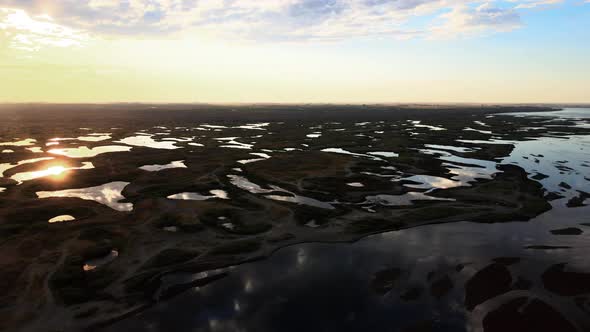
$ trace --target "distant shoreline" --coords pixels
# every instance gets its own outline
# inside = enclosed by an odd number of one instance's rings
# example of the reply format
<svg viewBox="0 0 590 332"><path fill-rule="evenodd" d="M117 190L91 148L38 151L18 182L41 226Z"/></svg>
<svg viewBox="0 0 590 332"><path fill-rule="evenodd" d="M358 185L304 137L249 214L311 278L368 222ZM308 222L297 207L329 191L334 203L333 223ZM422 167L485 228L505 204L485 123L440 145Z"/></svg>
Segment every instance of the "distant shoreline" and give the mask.
<svg viewBox="0 0 590 332"><path fill-rule="evenodd" d="M244 103L190 102L82 102L78 103L74 102L0 102L0 109L15 107L27 107L50 106L70 107L74 106L81 107L134 107L143 108L147 107L166 108L195 108L200 109L206 107L236 107L240 108L247 107L324 107L328 106L355 107L382 107L427 109L438 108L472 108L476 107L483 108L506 107L573 108L590 108L590 102L586 103L489 103L485 102L481 103L465 102L447 103L443 102L437 103L418 102L404 103L340 103L318 102L310 103L250 102Z"/></svg>
<svg viewBox="0 0 590 332"><path fill-rule="evenodd" d="M469 115L496 114L500 113L557 111L562 108L540 106L460 105L462 106L434 105L399 105L395 106L379 105L343 105L321 104L295 105L280 104L220 105L198 104L0 104L0 121L6 126L19 126L25 123L47 126L56 126L60 127L77 126L82 127L133 123L139 126L149 126L167 124L178 126L190 123L212 122L229 124L240 122L279 122L283 121L294 122L325 121L385 121L410 120L418 116L432 119L457 117L457 120Z"/></svg>

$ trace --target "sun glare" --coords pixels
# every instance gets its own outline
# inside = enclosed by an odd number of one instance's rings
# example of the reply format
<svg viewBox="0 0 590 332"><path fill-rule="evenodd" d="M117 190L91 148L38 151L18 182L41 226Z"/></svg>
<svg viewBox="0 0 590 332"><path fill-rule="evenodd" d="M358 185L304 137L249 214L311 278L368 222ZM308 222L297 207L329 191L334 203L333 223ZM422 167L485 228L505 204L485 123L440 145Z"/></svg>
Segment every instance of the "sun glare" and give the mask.
<svg viewBox="0 0 590 332"><path fill-rule="evenodd" d="M47 174L48 175L58 175L62 173L66 170L66 168L62 166L54 166L56 167L51 167L45 171Z"/></svg>
<svg viewBox="0 0 590 332"><path fill-rule="evenodd" d="M48 167L50 168L35 171L18 173L14 174L11 178L19 183L45 177L51 177L52 180L56 181L60 181L64 179L69 171L74 170L85 170L94 168L94 165L90 162L83 162L81 167L71 167L67 165L59 165Z"/></svg>

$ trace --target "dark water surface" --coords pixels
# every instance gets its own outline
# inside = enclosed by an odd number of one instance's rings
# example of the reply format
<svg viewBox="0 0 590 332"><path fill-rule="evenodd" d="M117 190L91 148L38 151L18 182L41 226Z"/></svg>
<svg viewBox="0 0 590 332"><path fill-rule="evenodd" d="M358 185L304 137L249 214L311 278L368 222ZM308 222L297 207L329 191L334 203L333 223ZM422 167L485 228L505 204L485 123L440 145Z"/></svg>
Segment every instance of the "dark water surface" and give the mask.
<svg viewBox="0 0 590 332"><path fill-rule="evenodd" d="M495 307L493 301L476 309L473 314L464 309L465 281L476 272L500 257L519 257L521 261L509 267L514 280L520 277L533 283L529 291L514 291L555 303L562 312L585 328L589 328L588 320L570 298L557 296L544 289L540 275L552 265L565 262L578 269L590 271L589 246L589 232L579 236L554 236L549 231L555 228L570 226L586 221L590 207L574 209L556 209L526 223L488 224L460 223L433 225L371 236L352 244L304 244L282 249L267 260L232 268L228 277L201 288L197 288L112 327L112 331L303 331L393 331L424 321L431 321L435 331L477 331L481 326L481 320L489 310ZM384 294L373 289L372 284L375 272L399 267L401 275L392 290ZM453 288L439 298L431 293L432 281L448 276ZM571 246L570 249L536 250L525 247L539 244L548 245ZM423 290L416 300L405 300L399 297L414 288ZM433 272L434 276L428 282L428 275Z"/></svg>

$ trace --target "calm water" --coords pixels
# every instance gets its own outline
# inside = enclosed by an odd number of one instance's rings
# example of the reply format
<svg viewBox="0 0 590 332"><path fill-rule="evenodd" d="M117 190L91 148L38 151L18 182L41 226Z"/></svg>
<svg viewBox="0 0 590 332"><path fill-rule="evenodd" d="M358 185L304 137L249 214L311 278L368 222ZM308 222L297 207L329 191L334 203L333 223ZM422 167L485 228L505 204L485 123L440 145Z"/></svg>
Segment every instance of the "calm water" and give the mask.
<svg viewBox="0 0 590 332"><path fill-rule="evenodd" d="M170 301L161 303L144 313L115 325L111 330L142 331L162 330L183 331L354 331L387 330L406 326L422 320L434 320L437 331L478 331L482 319L490 308L482 305L472 313L463 308L465 282L473 273L489 264L496 257L519 257L522 261L510 267L512 274L533 282L533 286L526 294L557 303L569 318L588 328L588 321L570 299L558 297L545 290L539 276L553 264L565 262L578 269L590 271L590 260L587 254L590 244L590 231L578 236L554 236L549 231L556 228L572 226L588 220L589 207L573 209L555 209L527 223L486 224L458 223L427 226L372 236L352 244L304 244L282 249L266 260L239 266L229 270L229 276L199 289L193 289ZM371 283L375 272L393 267L401 269L403 274L395 288L384 295L372 290ZM435 272L435 277L450 276L454 287L441 300L430 295L428 277L429 272ZM414 287L424 289L419 297L412 301L404 301L399 295ZM548 245L571 246L571 249L547 250L525 249L526 245ZM466 265L464 269L457 273L458 264Z"/></svg>

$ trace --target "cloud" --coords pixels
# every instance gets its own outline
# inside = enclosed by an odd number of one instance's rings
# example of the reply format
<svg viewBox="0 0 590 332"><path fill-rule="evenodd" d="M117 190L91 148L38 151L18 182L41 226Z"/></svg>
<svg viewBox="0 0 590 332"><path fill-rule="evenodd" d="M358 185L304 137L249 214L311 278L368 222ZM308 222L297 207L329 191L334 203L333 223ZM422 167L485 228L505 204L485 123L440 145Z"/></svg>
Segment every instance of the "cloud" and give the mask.
<svg viewBox="0 0 590 332"><path fill-rule="evenodd" d="M520 3L514 8L519 9L529 9L547 5L551 5L558 4L563 2L563 0L532 0L518 1L515 0L510 2L516 2Z"/></svg>
<svg viewBox="0 0 590 332"><path fill-rule="evenodd" d="M182 34L204 35L231 39L265 41L334 41L355 38L433 38L442 37L449 38L482 33L510 31L521 26L520 11L559 3L563 0L347 0L122 0L0 0L0 7L18 8L18 15L34 15L49 14L55 21L36 19L45 24L55 24L53 28L70 37L53 39L73 43L77 40L76 31L82 30L95 35L123 35L140 36ZM49 34L43 37L50 44L53 37ZM4 15L0 20L4 25L8 24ZM43 34L38 30L34 33L38 36ZM26 44L27 40L21 40L20 44Z"/></svg>
<svg viewBox="0 0 590 332"><path fill-rule="evenodd" d="M4 39L8 40L11 47L17 49L29 51L36 51L45 46L64 47L79 46L88 37L84 33L56 23L49 17L45 15L39 15L33 18L23 10L15 9L0 8L0 36L3 35Z"/></svg>
<svg viewBox="0 0 590 332"><path fill-rule="evenodd" d="M513 9L504 9L496 7L486 2L474 8L466 5L454 7L452 11L441 15L444 22L440 25L436 26L431 30L433 37L445 37L461 35L468 35L477 34L490 31L497 32L504 32L513 30L519 28L522 24L519 14Z"/></svg>

